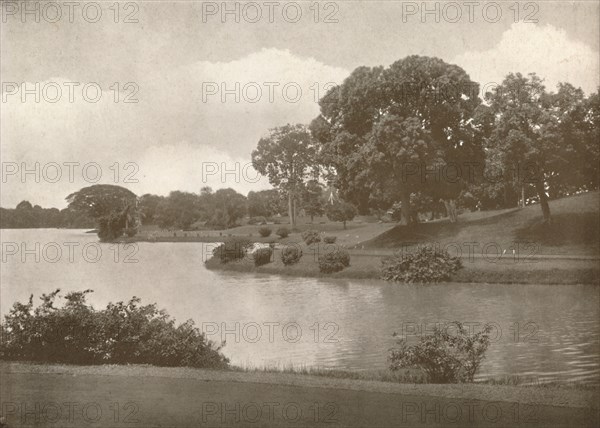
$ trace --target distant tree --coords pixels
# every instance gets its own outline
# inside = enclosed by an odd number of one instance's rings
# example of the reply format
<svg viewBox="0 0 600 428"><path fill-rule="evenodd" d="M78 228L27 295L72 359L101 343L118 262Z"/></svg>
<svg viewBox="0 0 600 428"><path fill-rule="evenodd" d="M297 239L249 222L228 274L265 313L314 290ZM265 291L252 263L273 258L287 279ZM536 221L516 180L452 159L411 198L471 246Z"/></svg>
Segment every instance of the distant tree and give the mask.
<svg viewBox="0 0 600 428"><path fill-rule="evenodd" d="M307 127L303 125L288 125L276 128L270 130L270 135L259 140L257 147L252 153L252 160L254 168L260 173L269 177L269 182L288 197L288 209L291 225L296 226L296 204L301 195L301 191L306 180L318 173L317 152L317 147Z"/></svg>
<svg viewBox="0 0 600 428"><path fill-rule="evenodd" d="M164 229L176 228L181 229L187 229L201 217L200 205L198 195L189 192L171 191L168 197L162 199L156 207L155 217L158 225Z"/></svg>
<svg viewBox="0 0 600 428"><path fill-rule="evenodd" d="M280 213L282 204L280 195L278 189L268 189L270 190L256 191L258 192L253 191L249 192L247 197L248 203L248 215L251 217L269 217Z"/></svg>
<svg viewBox="0 0 600 428"><path fill-rule="evenodd" d="M156 222L157 209L160 203L163 201L164 197L156 195L150 194L145 194L140 197L139 201L138 206L140 213L142 224L155 224Z"/></svg>
<svg viewBox="0 0 600 428"><path fill-rule="evenodd" d="M136 202L137 198L135 194L127 189L114 185L95 185L81 189L67 196L68 208L86 214L95 220L98 226L98 235L101 240L108 241L120 237L125 229L136 226L137 221Z"/></svg>
<svg viewBox="0 0 600 428"><path fill-rule="evenodd" d="M33 208L32 204L28 201L24 200L25 201L21 201L16 207L17 210L29 210L33 209Z"/></svg>
<svg viewBox="0 0 600 428"><path fill-rule="evenodd" d="M327 205L326 214L329 220L343 223L343 228L346 229L346 222L353 220L357 213L357 211L353 204L341 201L340 201L333 204Z"/></svg>
<svg viewBox="0 0 600 428"><path fill-rule="evenodd" d="M227 189L218 189L212 196L213 210L212 215L208 222L211 226L227 228L235 226L241 218L245 216L247 211L247 201L245 196L228 187Z"/></svg>

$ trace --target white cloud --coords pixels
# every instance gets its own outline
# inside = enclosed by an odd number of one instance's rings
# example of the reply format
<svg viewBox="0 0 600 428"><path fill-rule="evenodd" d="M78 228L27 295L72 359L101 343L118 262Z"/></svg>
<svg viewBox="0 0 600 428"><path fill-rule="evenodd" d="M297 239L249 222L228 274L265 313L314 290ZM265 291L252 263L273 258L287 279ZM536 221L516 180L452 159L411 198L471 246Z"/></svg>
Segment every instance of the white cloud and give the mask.
<svg viewBox="0 0 600 428"><path fill-rule="evenodd" d="M595 92L600 83L599 70L599 53L595 52L586 44L569 39L565 31L550 25L542 26L526 23L514 23L509 30L504 32L500 41L494 48L482 52L470 51L454 58L453 62L463 67L469 74L472 80L479 82L482 86L489 83L500 83L509 72L520 72L524 74L534 72L545 79L545 85L548 90L555 90L557 82L569 82L576 86L580 86L586 93Z"/></svg>
<svg viewBox="0 0 600 428"><path fill-rule="evenodd" d="M251 152L260 138L270 128L288 123L307 123L319 113L317 99L324 94L324 86L330 82L339 83L349 74L347 70L326 65L311 58L301 58L286 50L264 49L230 62L201 62L173 68L167 74L162 67L157 67L136 82L139 87L136 104L114 103L114 92L104 86L100 102L91 103L83 101L80 91L75 93L75 102L70 103L66 92L57 103L35 102L30 97L23 103L18 95L10 96L3 107L1 162L25 162L29 169L38 161L42 167L49 162L80 162L81 166L88 162L98 162L103 172L102 182L114 183L114 171L109 168L119 161L122 183L124 163L132 162L139 166L139 184L126 184L135 192L165 194L172 190L198 191L204 184L216 188L231 187L243 193L268 187L266 179L253 183L255 175L248 167ZM13 207L23 198L44 206L65 207L64 196L90 183L83 180L80 169L72 183L65 177L57 183L47 183L42 174L38 183L31 175L24 181L12 176L2 186L0 206ZM219 173L210 175L203 181L201 164L217 163ZM238 101L231 95L221 98L221 83L227 89L239 88ZM220 174L223 164L229 170L241 169L239 175L227 174L222 181ZM219 94L202 96L207 83L218 88ZM40 83L41 87L54 81L64 88L68 78L56 78ZM302 90L297 102L290 100L297 96L294 87ZM257 94L251 90L257 87L263 92L254 103ZM269 84L275 90L269 100ZM281 92L287 84L288 93Z"/></svg>

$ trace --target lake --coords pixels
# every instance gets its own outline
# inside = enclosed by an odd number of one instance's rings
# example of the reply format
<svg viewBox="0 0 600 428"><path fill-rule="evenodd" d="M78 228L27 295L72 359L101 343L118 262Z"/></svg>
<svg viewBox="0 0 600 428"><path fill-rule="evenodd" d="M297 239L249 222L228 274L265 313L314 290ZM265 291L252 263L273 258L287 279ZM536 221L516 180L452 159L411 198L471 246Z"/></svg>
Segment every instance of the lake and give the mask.
<svg viewBox="0 0 600 428"><path fill-rule="evenodd" d="M32 292L36 298L59 287L64 292L88 289L95 291L88 299L97 309L110 301L127 300L134 295L142 298L142 303L155 303L181 322L191 317L212 341L227 341L224 352L234 364L245 366L304 366L360 370L386 368L388 350L396 344L395 332L413 342L437 325L447 328L450 321L461 321L474 331L480 331L486 323L492 325L492 342L477 379L516 375L547 381L557 380L600 383L599 287L587 285L498 285L449 283L424 286L390 284L377 281L312 279L210 271L204 268L203 261L210 249L202 243L142 243L128 247L97 243L97 236L80 230L1 230L2 248L0 311L3 317L15 301L26 301Z"/></svg>

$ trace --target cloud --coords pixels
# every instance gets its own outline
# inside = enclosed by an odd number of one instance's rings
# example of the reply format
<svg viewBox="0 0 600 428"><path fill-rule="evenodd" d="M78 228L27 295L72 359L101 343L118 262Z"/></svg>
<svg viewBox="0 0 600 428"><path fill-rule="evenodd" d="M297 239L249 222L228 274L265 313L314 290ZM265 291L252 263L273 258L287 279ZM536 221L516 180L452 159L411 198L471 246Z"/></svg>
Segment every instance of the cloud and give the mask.
<svg viewBox="0 0 600 428"><path fill-rule="evenodd" d="M463 67L469 74L472 79L479 82L483 86L489 83L500 83L509 72L520 72L524 74L534 72L544 79L547 90L554 90L559 82L569 82L576 86L580 86L586 93L595 92L600 83L599 72L599 53L592 50L587 44L569 39L566 32L551 25L541 26L528 23L514 23L508 30L503 33L501 39L497 45L491 49L479 52L475 51L469 51L454 58L453 62Z"/></svg>
<svg viewBox="0 0 600 428"><path fill-rule="evenodd" d="M94 162L100 165L103 175L101 182L115 183L115 170L110 168L117 162L120 173L117 182L137 192L165 194L172 190L198 191L203 186L208 185L214 188L231 187L244 193L268 187L265 179L253 183L254 172L248 167L251 152L260 138L270 128L288 123L307 123L320 112L317 102L330 82L339 83L350 73L346 69L326 65L312 58L298 57L288 50L264 49L227 63L202 61L170 68L156 67L135 82L137 103L123 103L123 97L133 91L124 87L127 82L119 82L119 102L115 102L115 92L110 85L103 85L99 102L88 102L83 99L81 89L86 82L82 82L74 91L75 101L70 102L67 90L69 79L62 77L40 82L40 88L58 85L64 92L57 102L50 103L42 96L38 103L30 96L23 103L20 94L8 96L3 108L1 162L17 163L31 169L37 161L42 169L37 183L34 175L27 176L25 182L16 175L9 177L9 183L3 183L0 205L12 207L23 199L46 206L65 207L64 196L91 183L83 178L81 168L87 163ZM67 178L68 169L63 167L63 178L54 184L44 180L43 167L50 162L79 162L79 170L72 183ZM132 163L138 166L139 183L123 183L123 165ZM220 172L202 177L202 163L218 165ZM223 166L230 171L241 168L238 174L226 174L224 180L219 176ZM34 82L26 82L27 88L34 88ZM48 91L48 98L54 98L54 92Z"/></svg>

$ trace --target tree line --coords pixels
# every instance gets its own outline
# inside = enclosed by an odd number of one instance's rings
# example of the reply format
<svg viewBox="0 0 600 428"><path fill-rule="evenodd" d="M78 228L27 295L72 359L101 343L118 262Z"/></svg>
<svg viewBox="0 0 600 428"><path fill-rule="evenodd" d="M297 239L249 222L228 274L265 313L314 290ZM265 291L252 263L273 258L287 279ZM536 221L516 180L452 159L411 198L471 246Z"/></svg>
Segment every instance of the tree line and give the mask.
<svg viewBox="0 0 600 428"><path fill-rule="evenodd" d="M444 210L450 221L455 222L460 208L492 209L524 205L529 201L539 202L545 223L551 220L548 199L598 188L600 124L600 100L597 92L586 97L582 90L568 83L559 83L556 92L548 92L536 74L509 73L502 82L480 98L479 87L462 68L431 57L409 56L386 67L357 67L341 85L331 88L319 102L320 114L308 125L287 125L271 129L269 135L260 140L252 158L255 169L268 176L271 184L288 196L288 209L292 224L295 220L296 203L308 180L323 179L335 186L341 198L355 205L361 214L400 207L402 221L407 225L419 221L419 214Z"/></svg>

